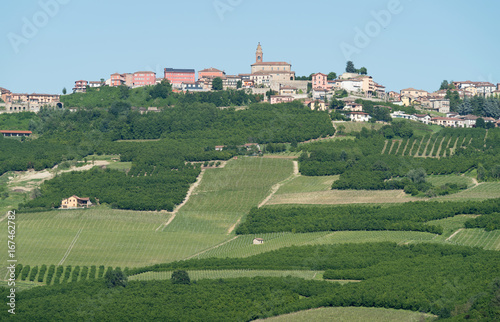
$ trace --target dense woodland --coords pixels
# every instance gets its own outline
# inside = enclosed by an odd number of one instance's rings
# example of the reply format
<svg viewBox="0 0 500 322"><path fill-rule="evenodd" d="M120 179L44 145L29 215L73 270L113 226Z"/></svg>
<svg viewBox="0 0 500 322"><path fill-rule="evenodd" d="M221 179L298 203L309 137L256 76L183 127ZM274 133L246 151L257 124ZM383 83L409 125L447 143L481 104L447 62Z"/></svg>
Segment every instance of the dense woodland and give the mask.
<svg viewBox="0 0 500 322"><path fill-rule="evenodd" d="M173 93L171 85L167 82L163 82L154 86L149 86L132 89L126 86L112 87L106 86L98 88L87 88L87 93L75 93L68 95L62 96L61 100L67 108L71 108L76 107L90 109L97 108L106 108L118 101L122 101L134 107L165 107L183 105L197 103L211 103L218 107L241 106L245 106L249 104L259 102L263 100L263 96L250 94L243 90L214 91L208 92L184 93Z"/></svg>
<svg viewBox="0 0 500 322"><path fill-rule="evenodd" d="M442 227L425 224L429 221L442 219L464 214L484 214L486 218L495 218L498 226L498 210L500 206L500 199L492 199L487 201L477 202L413 202L400 205L384 207L376 206L360 206L356 205L323 207L319 206L312 207L270 207L252 208L245 221L237 229L237 234L253 234L277 232L295 232L300 233L326 231L383 230L408 231L419 231L440 234L444 231ZM489 219L486 224L490 224Z"/></svg>

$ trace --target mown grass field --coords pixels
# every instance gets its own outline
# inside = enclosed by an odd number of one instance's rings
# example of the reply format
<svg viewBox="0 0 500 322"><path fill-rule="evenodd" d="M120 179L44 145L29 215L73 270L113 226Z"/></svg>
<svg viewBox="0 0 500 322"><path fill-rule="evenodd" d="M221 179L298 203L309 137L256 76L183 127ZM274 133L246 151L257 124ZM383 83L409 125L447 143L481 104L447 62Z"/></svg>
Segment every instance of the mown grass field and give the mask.
<svg viewBox="0 0 500 322"><path fill-rule="evenodd" d="M360 204L401 203L420 200L422 199L410 196L406 194L401 190L389 190L385 191L367 190L329 190L327 191L322 190L318 191L306 191L302 192L277 194L272 197L266 205L287 204L322 204L329 205L352 204Z"/></svg>
<svg viewBox="0 0 500 322"><path fill-rule="evenodd" d="M16 220L16 230L17 256L19 263L32 265L55 264L88 266L95 265L134 267L183 259L214 246L233 237L230 230L248 211L252 207L257 206L270 192L272 186L290 176L293 170L293 163L289 160L254 158L243 158L229 162L224 169L206 169L202 181L186 204L176 215L175 219L165 228L164 224L172 217L168 212L140 212L113 210L105 207L99 207L87 210L58 210L49 212L18 214ZM6 234L0 234L0 242L6 244ZM4 220L0 225L0 229L8 231Z"/></svg>
<svg viewBox="0 0 500 322"><path fill-rule="evenodd" d="M361 322L371 321L390 322L390 321L399 322L403 321L408 322L426 321L435 319L435 316L418 312L391 309L379 308L349 307L335 307L331 308L322 308L304 311L256 321L277 322L299 322L322 321L338 321Z"/></svg>
<svg viewBox="0 0 500 322"><path fill-rule="evenodd" d="M370 130L375 129L373 130L378 130L384 126L386 124L377 123L357 122L337 122L339 123L335 123L335 127L338 129L339 126L344 126L345 128L344 133L360 132L363 128Z"/></svg>
<svg viewBox="0 0 500 322"><path fill-rule="evenodd" d="M330 190L333 183L340 176L325 176L313 177L299 176L282 185L276 194L283 194L294 193L307 192L326 191Z"/></svg>

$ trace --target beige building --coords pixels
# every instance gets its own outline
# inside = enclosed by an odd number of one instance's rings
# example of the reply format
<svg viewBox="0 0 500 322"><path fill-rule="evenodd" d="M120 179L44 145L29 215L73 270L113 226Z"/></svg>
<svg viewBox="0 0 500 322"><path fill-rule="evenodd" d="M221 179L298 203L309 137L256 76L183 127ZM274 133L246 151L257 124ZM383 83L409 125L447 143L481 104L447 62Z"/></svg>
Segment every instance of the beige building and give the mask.
<svg viewBox="0 0 500 322"><path fill-rule="evenodd" d="M265 241L261 238L254 238L253 240L253 244L256 245L265 243L263 242Z"/></svg>
<svg viewBox="0 0 500 322"><path fill-rule="evenodd" d="M401 93L400 93L402 97L405 96L410 96L414 98L425 97L426 97L430 94L427 91L414 89L415 88L409 88L401 90Z"/></svg>
<svg viewBox="0 0 500 322"><path fill-rule="evenodd" d="M89 198L80 198L75 195L74 195L66 199L62 200L61 207L63 209L86 208L88 208L93 205L92 204Z"/></svg>
<svg viewBox="0 0 500 322"><path fill-rule="evenodd" d="M292 96L280 95L272 95L270 98L270 104L288 103L294 101L294 99Z"/></svg>
<svg viewBox="0 0 500 322"><path fill-rule="evenodd" d="M259 42L256 53L256 62L251 65L251 74L256 74L258 73L271 75L273 81L286 81L295 80L295 72L291 70L291 64L284 62L264 62L263 57L263 52L262 47Z"/></svg>

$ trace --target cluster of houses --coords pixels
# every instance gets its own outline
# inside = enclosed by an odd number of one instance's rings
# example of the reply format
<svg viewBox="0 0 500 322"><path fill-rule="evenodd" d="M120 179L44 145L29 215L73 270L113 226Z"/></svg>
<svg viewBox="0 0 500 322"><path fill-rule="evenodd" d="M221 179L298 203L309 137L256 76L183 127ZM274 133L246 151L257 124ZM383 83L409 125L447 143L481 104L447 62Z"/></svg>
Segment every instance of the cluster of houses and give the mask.
<svg viewBox="0 0 500 322"><path fill-rule="evenodd" d="M0 113L36 112L35 113L39 112L42 107L46 106L56 108L62 108L63 106L60 100L60 95L50 94L42 94L34 93L30 94L24 93L14 93L7 89L0 87L0 96L3 102L0 105Z"/></svg>
<svg viewBox="0 0 500 322"><path fill-rule="evenodd" d="M440 125L446 127L472 128L476 126L476 122L479 117L474 115L460 115L457 113L452 112L446 113L446 117L432 117L427 114L416 114L410 115L400 111L395 112L391 113L391 117L397 119L406 119L420 122L426 124L431 124ZM496 120L490 117L485 117L483 118L486 123L491 122L496 126L500 126L500 120Z"/></svg>

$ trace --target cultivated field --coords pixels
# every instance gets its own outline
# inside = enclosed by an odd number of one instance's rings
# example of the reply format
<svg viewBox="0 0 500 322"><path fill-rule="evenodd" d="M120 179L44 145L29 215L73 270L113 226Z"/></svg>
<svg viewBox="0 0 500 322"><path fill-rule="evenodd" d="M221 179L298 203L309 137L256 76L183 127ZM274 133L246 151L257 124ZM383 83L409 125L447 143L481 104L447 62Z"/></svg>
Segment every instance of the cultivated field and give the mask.
<svg viewBox="0 0 500 322"><path fill-rule="evenodd" d="M313 177L299 176L286 183L278 190L276 194L300 193L305 192L309 192L326 191L331 190L331 187L334 181L338 179L339 176L325 176Z"/></svg>
<svg viewBox="0 0 500 322"><path fill-rule="evenodd" d="M18 263L32 265L53 264L86 266L95 265L134 267L183 259L203 251L232 238L235 233L231 233L237 222L243 218L251 207L257 206L270 192L272 186L290 176L293 170L293 163L289 160L254 158L243 158L229 162L224 169L205 169L204 178L187 203L176 215L169 225L164 226L171 218L172 214L165 212L139 212L114 210L102 207L85 210L62 210L40 213L18 214L16 221L17 227L16 236ZM0 223L0 229L7 231L7 221ZM0 242L6 244L6 234L1 234Z"/></svg>
<svg viewBox="0 0 500 322"><path fill-rule="evenodd" d="M451 243L459 245L475 247L479 247L488 250L493 250L500 251L500 230L496 230L487 232L483 229L464 229L461 230L448 240Z"/></svg>
<svg viewBox="0 0 500 322"><path fill-rule="evenodd" d="M422 200L422 199L409 196L401 190L375 191L358 190L331 190L327 191L296 193L277 194L265 205L286 204L325 204L329 205L344 204L357 204L402 203L413 201Z"/></svg>
<svg viewBox="0 0 500 322"><path fill-rule="evenodd" d="M500 197L500 182L488 182L486 183L482 183L475 187L453 194L436 198L433 200L452 201L482 200L491 199Z"/></svg>
<svg viewBox="0 0 500 322"><path fill-rule="evenodd" d="M334 123L337 130L339 126L344 126L345 128L344 133L360 132L363 128L370 130L375 129L373 130L378 130L384 126L386 124L376 123L356 122L338 122Z"/></svg>
<svg viewBox="0 0 500 322"><path fill-rule="evenodd" d="M418 312L391 309L379 308L349 307L335 307L333 308L322 308L304 311L256 321L277 322L292 322L327 321L348 321L357 322L374 321L387 322L391 321L398 322L403 321L410 322L425 321L429 319L435 319L435 316Z"/></svg>
<svg viewBox="0 0 500 322"><path fill-rule="evenodd" d="M296 271L292 270L290 271L268 270L201 270L188 271L191 280L210 279L215 279L240 278L247 277L251 278L260 276L265 277L285 277L289 276L301 278L309 280L316 279L320 279L317 277L322 277L323 271ZM148 281L151 280L166 280L171 278L172 272L170 271L165 271L163 272L148 272L133 276L130 277L130 280Z"/></svg>
<svg viewBox="0 0 500 322"><path fill-rule="evenodd" d="M437 236L429 233L417 232L383 231L340 231L338 232L323 232L296 234L292 233L277 233L254 235L243 235L218 248L199 255L197 258L204 258L213 257L224 258L228 257L233 258L246 257L251 256L285 247L294 246L311 245L330 244L353 243L386 242L394 242L402 244L417 242L431 241ZM253 245L252 240L256 237L264 238L264 244L258 245Z"/></svg>
<svg viewBox="0 0 500 322"><path fill-rule="evenodd" d="M469 188L474 186L474 180L471 178L467 176L457 175L432 175L427 177L427 181L430 183L434 186L438 187L442 186L446 184L466 184Z"/></svg>

